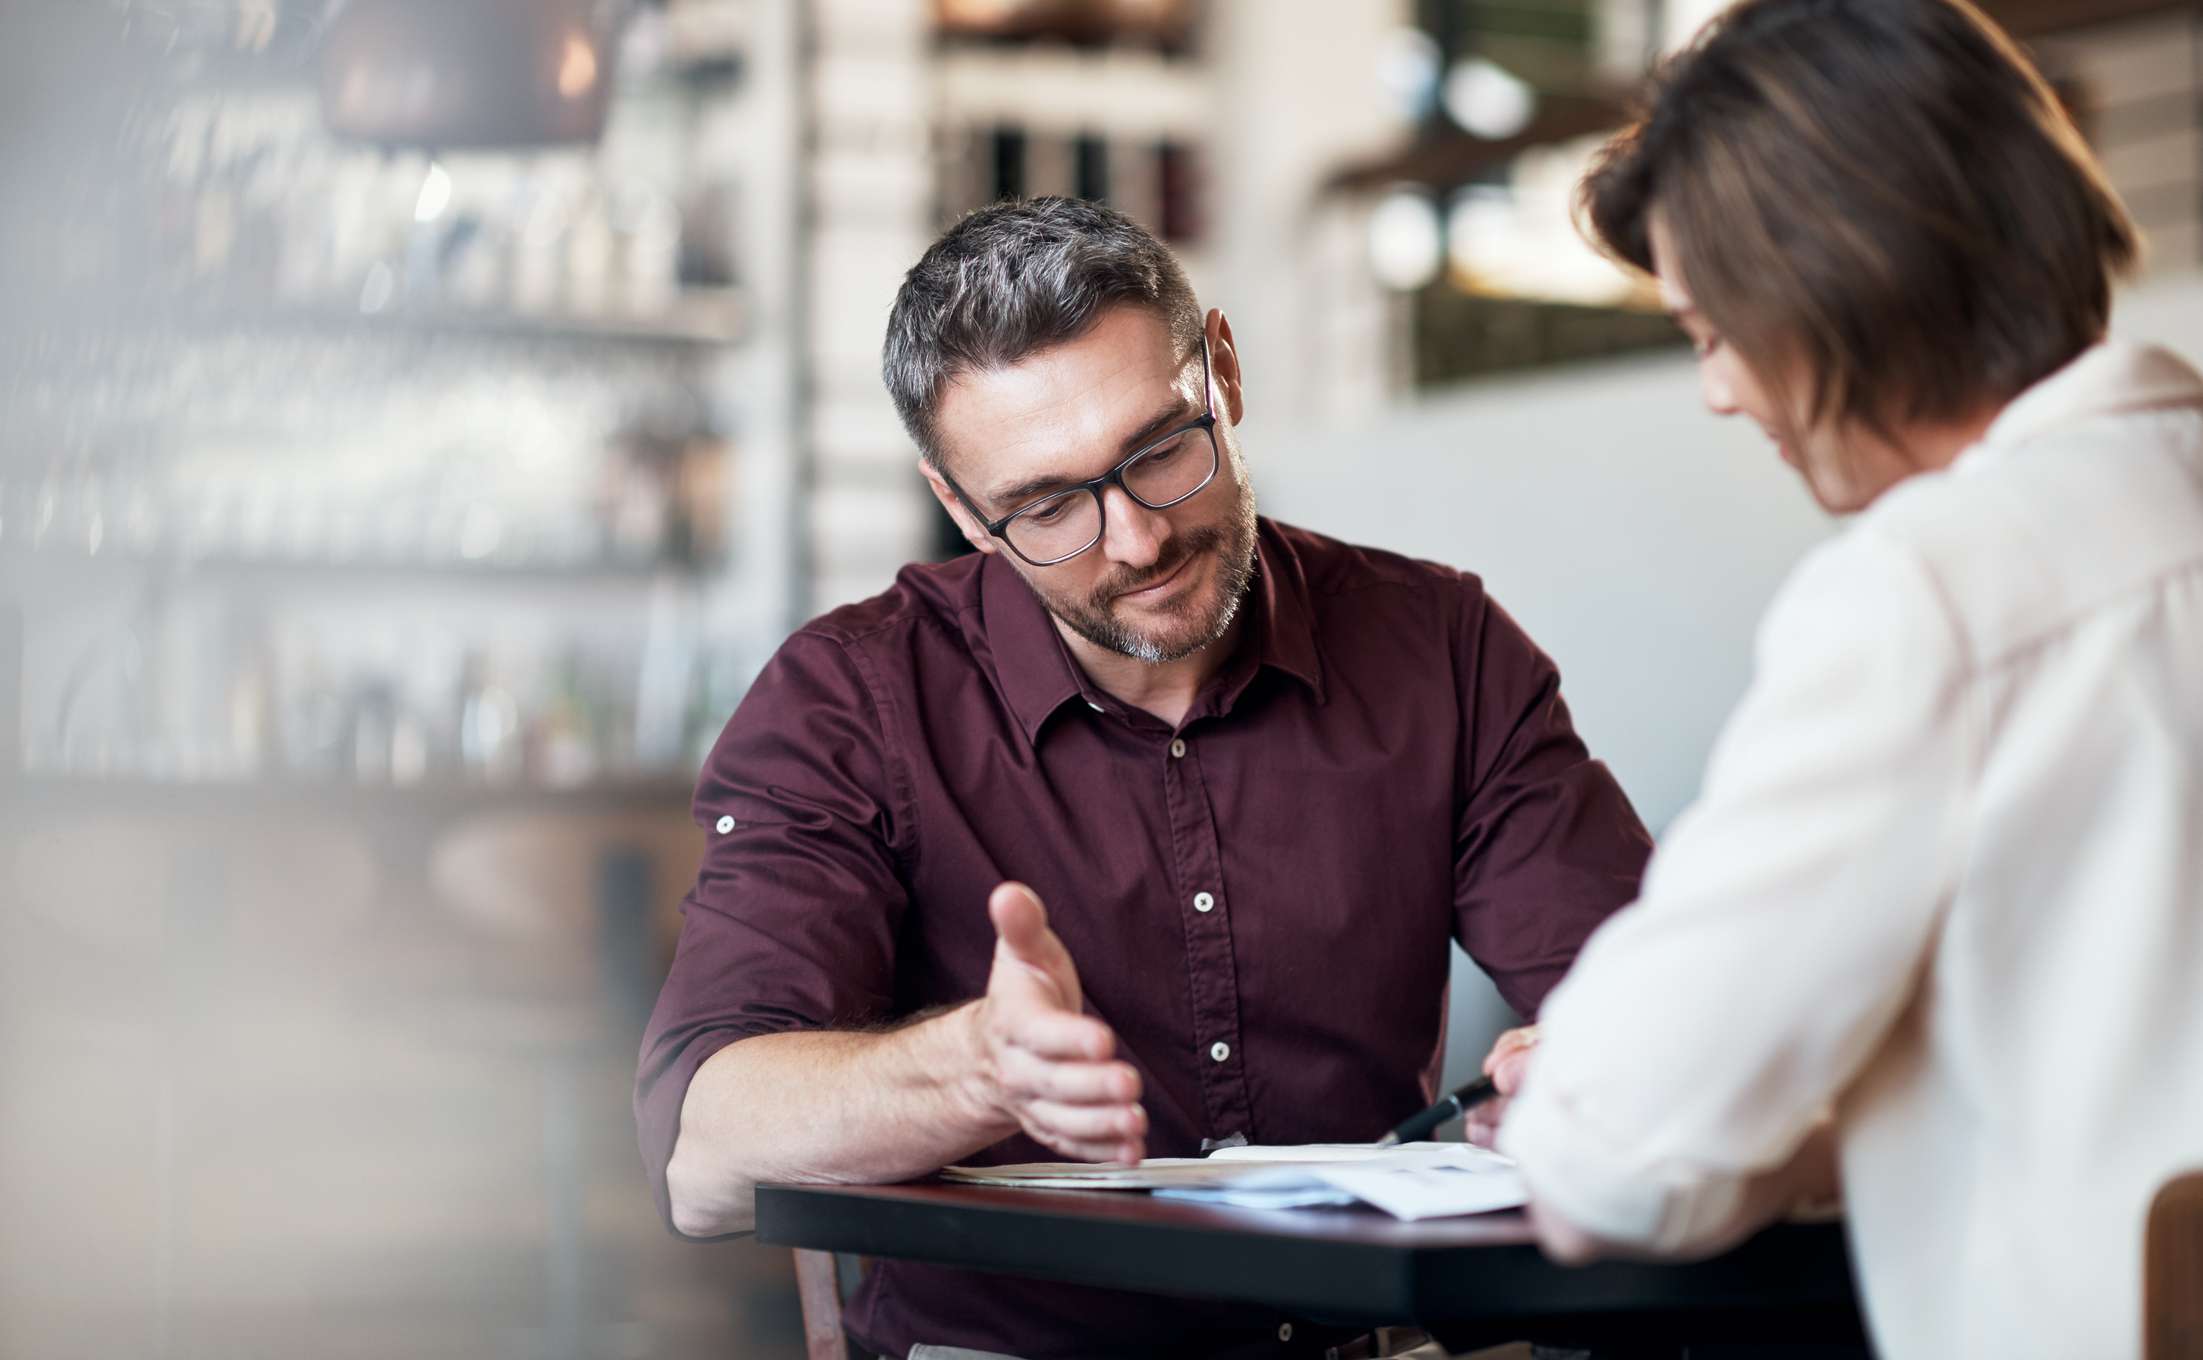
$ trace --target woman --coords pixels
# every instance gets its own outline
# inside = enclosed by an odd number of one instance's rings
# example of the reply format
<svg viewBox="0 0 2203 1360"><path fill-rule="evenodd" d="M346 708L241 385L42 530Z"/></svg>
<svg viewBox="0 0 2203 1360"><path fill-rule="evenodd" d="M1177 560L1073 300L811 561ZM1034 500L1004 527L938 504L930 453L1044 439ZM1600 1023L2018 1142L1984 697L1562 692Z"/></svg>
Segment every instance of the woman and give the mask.
<svg viewBox="0 0 2203 1360"><path fill-rule="evenodd" d="M1511 1103L1499 1141L1524 1167L1547 1248L1559 1255L1709 1253L1766 1222L1813 1183L1817 1151L1836 1151L1873 1336L1885 1357L2113 1357L2138 1352L2145 1206L2162 1181L2203 1161L2203 378L2168 352L2103 341L2112 279L2135 255L2134 230L2050 92L2009 41L1971 8L1944 0L1746 0L1663 71L1649 113L1611 145L1582 191L1590 232L1620 259L1652 273L1696 348L1707 405L1758 422L1824 507L1856 518L1794 571L1762 624L1753 684L1714 751L1701 796L1657 851L1640 900L1599 931L1543 1012L1537 1046L1494 1050Z"/></svg>

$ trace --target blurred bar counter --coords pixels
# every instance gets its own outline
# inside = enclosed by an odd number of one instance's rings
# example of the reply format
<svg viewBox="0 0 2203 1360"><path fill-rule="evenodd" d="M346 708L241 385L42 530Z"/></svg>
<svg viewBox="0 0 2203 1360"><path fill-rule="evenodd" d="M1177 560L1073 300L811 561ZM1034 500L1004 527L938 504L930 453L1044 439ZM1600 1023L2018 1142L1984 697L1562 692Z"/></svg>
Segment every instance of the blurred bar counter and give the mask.
<svg viewBox="0 0 2203 1360"><path fill-rule="evenodd" d="M189 781L36 774L0 784L0 1082L8 1109L0 1131L0 1354L412 1356L795 1356L801 1339L786 1253L678 1243L658 1223L640 1172L627 1108L636 1043L676 926L675 909L701 848L685 778L606 779L564 788L428 778L410 786L309 780Z"/></svg>

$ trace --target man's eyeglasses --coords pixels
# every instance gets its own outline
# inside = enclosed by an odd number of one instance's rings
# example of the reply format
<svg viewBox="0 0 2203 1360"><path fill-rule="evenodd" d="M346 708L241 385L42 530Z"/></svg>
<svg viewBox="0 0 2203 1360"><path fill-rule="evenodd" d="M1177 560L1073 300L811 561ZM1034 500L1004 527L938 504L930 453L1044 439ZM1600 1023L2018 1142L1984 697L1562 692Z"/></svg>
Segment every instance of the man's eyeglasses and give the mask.
<svg viewBox="0 0 2203 1360"><path fill-rule="evenodd" d="M1201 342L1205 400L1204 415L1141 447L1103 475L1044 496L991 523L958 484L944 473L945 482L990 535L1002 540L1021 558L1035 567L1053 566L1077 556L1099 542L1104 532L1104 490L1113 483L1135 502L1151 510L1163 510L1194 496L1213 480L1221 460L1215 430L1213 374L1205 335Z"/></svg>

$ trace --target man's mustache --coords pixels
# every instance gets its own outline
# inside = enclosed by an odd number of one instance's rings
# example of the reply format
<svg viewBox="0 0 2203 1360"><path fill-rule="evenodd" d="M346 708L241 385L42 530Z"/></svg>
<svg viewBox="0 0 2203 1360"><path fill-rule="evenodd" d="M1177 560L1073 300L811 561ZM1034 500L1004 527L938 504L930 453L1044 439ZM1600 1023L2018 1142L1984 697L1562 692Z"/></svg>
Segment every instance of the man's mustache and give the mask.
<svg viewBox="0 0 2203 1360"><path fill-rule="evenodd" d="M1136 573L1130 572L1106 580L1094 591L1093 600L1097 606L1105 606L1120 595L1141 589L1166 579L1192 558L1217 549L1223 541L1224 531L1215 525L1188 534L1183 550L1168 560Z"/></svg>

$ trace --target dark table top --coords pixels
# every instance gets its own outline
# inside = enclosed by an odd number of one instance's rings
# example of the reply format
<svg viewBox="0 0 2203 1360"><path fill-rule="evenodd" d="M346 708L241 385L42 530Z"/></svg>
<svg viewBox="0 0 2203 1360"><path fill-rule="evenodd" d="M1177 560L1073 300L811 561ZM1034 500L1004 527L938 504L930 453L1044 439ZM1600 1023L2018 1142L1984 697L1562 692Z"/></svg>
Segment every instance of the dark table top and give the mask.
<svg viewBox="0 0 2203 1360"><path fill-rule="evenodd" d="M922 1182L888 1187L761 1186L757 1198L758 1237L769 1244L929 1262L1148 1293L1260 1303L1314 1319L1357 1323L1416 1322L1447 1339L1526 1335L1594 1342L1613 1338L1856 1342L1860 1333L1852 1277L1840 1223L1778 1224L1726 1255L1685 1265L1606 1261L1581 1268L1557 1267L1540 1253L1521 1212L1407 1222L1363 1208L1259 1210L1178 1202L1120 1191L1040 1191Z"/></svg>

